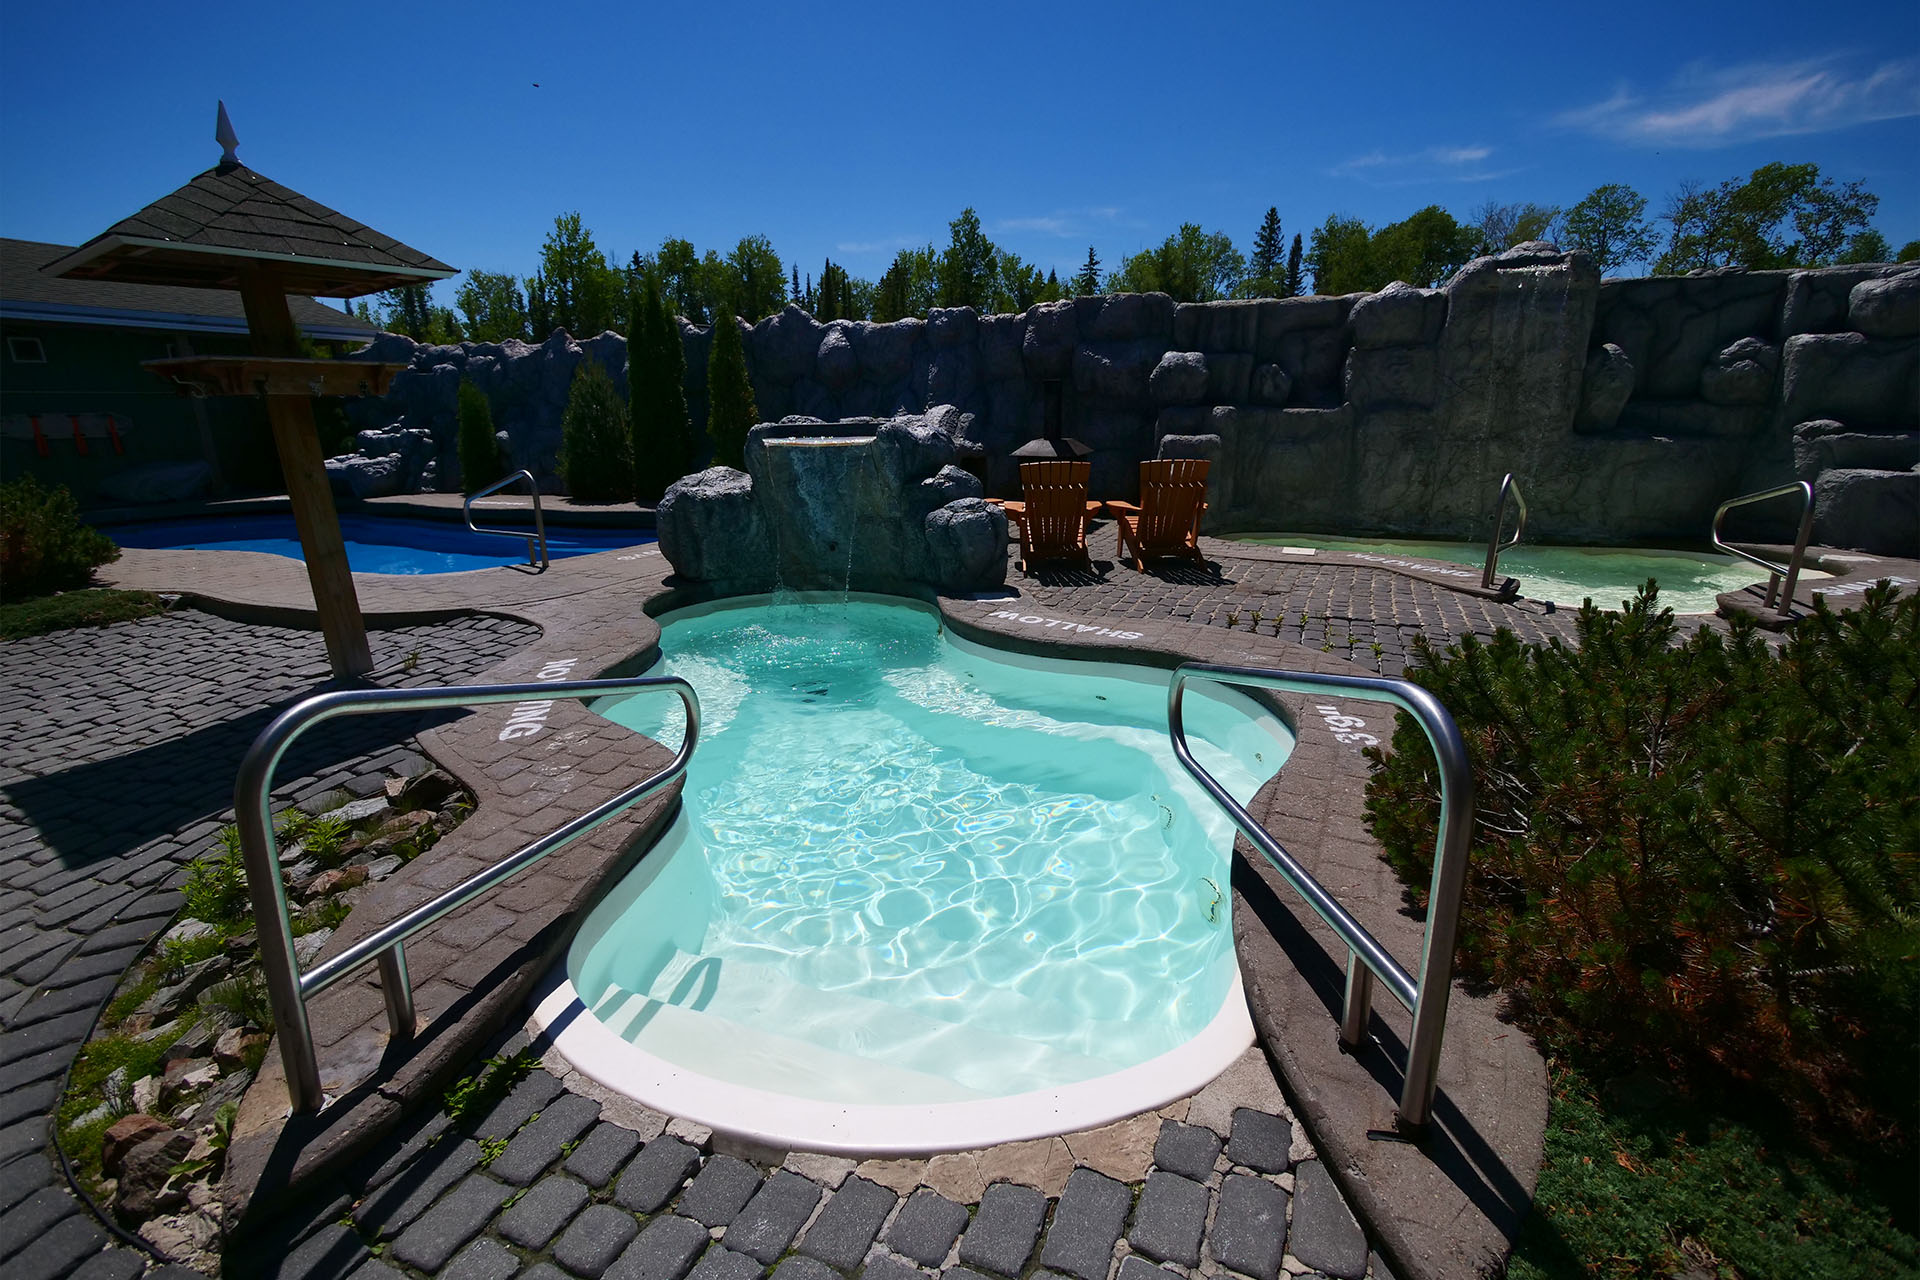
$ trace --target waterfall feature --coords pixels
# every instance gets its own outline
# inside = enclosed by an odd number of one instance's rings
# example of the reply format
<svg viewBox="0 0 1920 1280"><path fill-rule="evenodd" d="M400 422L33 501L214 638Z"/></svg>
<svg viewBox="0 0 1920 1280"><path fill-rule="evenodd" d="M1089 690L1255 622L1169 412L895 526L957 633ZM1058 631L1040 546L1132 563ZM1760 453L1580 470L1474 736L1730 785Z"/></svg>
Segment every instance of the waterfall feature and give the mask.
<svg viewBox="0 0 1920 1280"><path fill-rule="evenodd" d="M768 437L762 440L764 472L773 500L769 508L775 552L776 596L802 592L832 592L845 601L852 576L855 543L863 517L877 514L866 509L874 475L872 452L874 435L838 437Z"/></svg>

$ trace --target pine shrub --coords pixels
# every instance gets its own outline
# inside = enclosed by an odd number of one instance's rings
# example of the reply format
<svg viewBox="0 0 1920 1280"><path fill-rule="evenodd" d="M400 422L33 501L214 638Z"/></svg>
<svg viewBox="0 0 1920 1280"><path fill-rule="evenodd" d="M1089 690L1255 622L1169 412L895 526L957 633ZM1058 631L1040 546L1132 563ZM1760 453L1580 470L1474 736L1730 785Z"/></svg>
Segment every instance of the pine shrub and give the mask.
<svg viewBox="0 0 1920 1280"><path fill-rule="evenodd" d="M576 369L562 423L561 468L572 497L588 501L627 501L632 495L631 447L626 410L605 370L593 358L583 358Z"/></svg>
<svg viewBox="0 0 1920 1280"><path fill-rule="evenodd" d="M95 568L119 558L119 549L110 539L80 520L77 503L66 486L43 487L30 473L0 486L0 598L14 600L86 586Z"/></svg>
<svg viewBox="0 0 1920 1280"><path fill-rule="evenodd" d="M472 494L498 480L503 473L489 401L484 393L469 381L462 379L458 391L458 451L464 493Z"/></svg>
<svg viewBox="0 0 1920 1280"><path fill-rule="evenodd" d="M744 448L749 431L758 422L758 410L755 402L738 323L724 305L713 327L708 370L709 400L708 433L714 443L714 464L744 470Z"/></svg>
<svg viewBox="0 0 1920 1280"><path fill-rule="evenodd" d="M1655 1062L1698 1090L1751 1086L1783 1100L1816 1130L1904 1148L1914 1137L1920 1066L1920 599L1880 584L1845 614L1819 607L1776 650L1743 619L1725 636L1704 627L1683 641L1650 582L1620 614L1581 609L1577 645L1524 646L1508 631L1441 650L1419 639L1410 678L1433 691L1459 722L1475 768L1477 821L1459 945L1462 974L1506 987L1528 1029L1601 1072ZM1421 895L1429 880L1439 797L1430 754L1418 729L1402 715L1388 753L1373 748L1367 817L1397 871Z"/></svg>

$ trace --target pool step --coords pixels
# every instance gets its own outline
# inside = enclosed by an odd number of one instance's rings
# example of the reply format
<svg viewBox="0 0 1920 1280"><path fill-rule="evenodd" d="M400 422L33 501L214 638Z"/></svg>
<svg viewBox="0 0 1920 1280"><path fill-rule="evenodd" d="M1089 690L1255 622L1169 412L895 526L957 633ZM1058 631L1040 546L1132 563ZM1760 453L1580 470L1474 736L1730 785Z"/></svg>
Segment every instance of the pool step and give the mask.
<svg viewBox="0 0 1920 1280"><path fill-rule="evenodd" d="M882 1069L898 1075L899 1101L934 1101L949 1097L1004 1093L1010 1080L1028 1081L1027 1088L1046 1087L1110 1073L1118 1064L1030 1038L983 1027L978 1020L955 1023L843 990L824 990L800 982L770 964L692 955L677 951L644 993L613 988L596 1003L595 1014L620 1035L644 1046L671 1046L670 1059L693 1066L690 1056L711 1040L717 1062L751 1053L776 1059L783 1069L818 1078L823 1072L840 1077ZM1009 991L997 990L989 995L1002 1022L1022 1003L1030 1008L1028 1026L1061 1026L1061 1011ZM865 1085L849 1101L874 1099Z"/></svg>

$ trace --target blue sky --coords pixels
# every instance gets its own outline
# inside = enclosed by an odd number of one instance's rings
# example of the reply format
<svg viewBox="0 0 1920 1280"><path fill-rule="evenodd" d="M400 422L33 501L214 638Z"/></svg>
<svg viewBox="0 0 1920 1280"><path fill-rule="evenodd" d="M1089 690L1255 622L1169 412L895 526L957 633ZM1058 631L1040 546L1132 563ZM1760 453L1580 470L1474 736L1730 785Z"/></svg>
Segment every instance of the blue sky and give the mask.
<svg viewBox="0 0 1920 1280"><path fill-rule="evenodd" d="M1380 225L1434 202L1464 218L1487 200L1571 204L1601 182L1631 183L1658 209L1683 179L1714 183L1772 160L1809 161L1881 196L1876 224L1895 246L1920 237L1920 7L1907 3L1667 3L1566 6L1564 10L1476 5L1137 5L543 6L8 5L0 48L7 128L0 130L0 234L77 244L213 164L215 99L225 98L251 167L456 266L529 273L555 213L574 209L617 261L672 234L724 251L744 234L766 234L784 259L816 275L825 256L874 279L900 246L946 242L948 221L970 204L1000 245L1067 276L1093 244L1108 268L1192 220L1247 247L1266 207L1277 206L1289 237L1338 211Z"/></svg>

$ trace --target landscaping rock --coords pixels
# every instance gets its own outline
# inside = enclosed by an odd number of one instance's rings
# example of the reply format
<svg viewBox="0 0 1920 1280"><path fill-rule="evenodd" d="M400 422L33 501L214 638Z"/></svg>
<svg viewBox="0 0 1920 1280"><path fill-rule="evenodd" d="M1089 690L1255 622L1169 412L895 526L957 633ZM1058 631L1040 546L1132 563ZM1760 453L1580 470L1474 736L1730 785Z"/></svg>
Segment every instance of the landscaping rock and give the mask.
<svg viewBox="0 0 1920 1280"><path fill-rule="evenodd" d="M226 956L213 956L189 966L175 983L161 988L140 1005L137 1011L156 1020L172 1017L190 1006L199 994L227 977L233 965Z"/></svg>
<svg viewBox="0 0 1920 1280"><path fill-rule="evenodd" d="M695 581L737 583L740 590L772 587L773 544L770 531L754 495L754 483L745 472L726 467L714 467L685 477L670 486L655 510L660 550L681 576Z"/></svg>
<svg viewBox="0 0 1920 1280"><path fill-rule="evenodd" d="M433 810L441 808L449 799L459 794L459 784L450 774L438 768L432 768L403 782L394 799L403 810Z"/></svg>
<svg viewBox="0 0 1920 1280"><path fill-rule="evenodd" d="M116 1194L116 1208L123 1219L137 1222L185 1204L184 1190L167 1187L173 1166L181 1162L193 1146L193 1138L187 1133L169 1129L141 1141L124 1154Z"/></svg>
<svg viewBox="0 0 1920 1280"><path fill-rule="evenodd" d="M1776 348L1756 338L1744 338L1724 348L1702 372L1700 383L1701 397L1712 403L1726 405L1763 404L1769 399L1780 355Z"/></svg>
<svg viewBox="0 0 1920 1280"><path fill-rule="evenodd" d="M133 1148L154 1137L173 1132L172 1128L166 1122L148 1114L131 1114L118 1120L107 1129L102 1139L101 1164L107 1177L119 1178L125 1157Z"/></svg>
<svg viewBox="0 0 1920 1280"><path fill-rule="evenodd" d="M152 1076L145 1076L134 1082L131 1091L131 1104L137 1112L148 1113L159 1109L161 1092L159 1078Z"/></svg>
<svg viewBox="0 0 1920 1280"><path fill-rule="evenodd" d="M220 1068L211 1058L187 1058L169 1062L161 1083L161 1095L163 1104L177 1101L182 1095L205 1087L220 1078Z"/></svg>
<svg viewBox="0 0 1920 1280"><path fill-rule="evenodd" d="M188 942L214 935L217 931L214 926L203 921L192 919L184 919L167 930L162 936L160 941L163 945L169 942Z"/></svg>
<svg viewBox="0 0 1920 1280"><path fill-rule="evenodd" d="M331 928L321 928L309 932L294 939L293 947L295 956L302 966L310 964L319 956L334 932Z"/></svg>
<svg viewBox="0 0 1920 1280"><path fill-rule="evenodd" d="M354 865L321 872L297 887L297 891L302 900L310 902L359 886L367 881L369 873L365 865Z"/></svg>
<svg viewBox="0 0 1920 1280"><path fill-rule="evenodd" d="M351 801L323 812L320 817L354 826L390 812L391 806L385 795L375 795Z"/></svg>
<svg viewBox="0 0 1920 1280"><path fill-rule="evenodd" d="M934 585L945 591L987 590L1004 584L1008 522L1004 511L976 497L949 503L926 516L926 538L934 574Z"/></svg>
<svg viewBox="0 0 1920 1280"><path fill-rule="evenodd" d="M251 1028L235 1027L222 1032L213 1046L213 1057L222 1069L230 1071L242 1067L249 1055L268 1043L270 1036L263 1032Z"/></svg>

